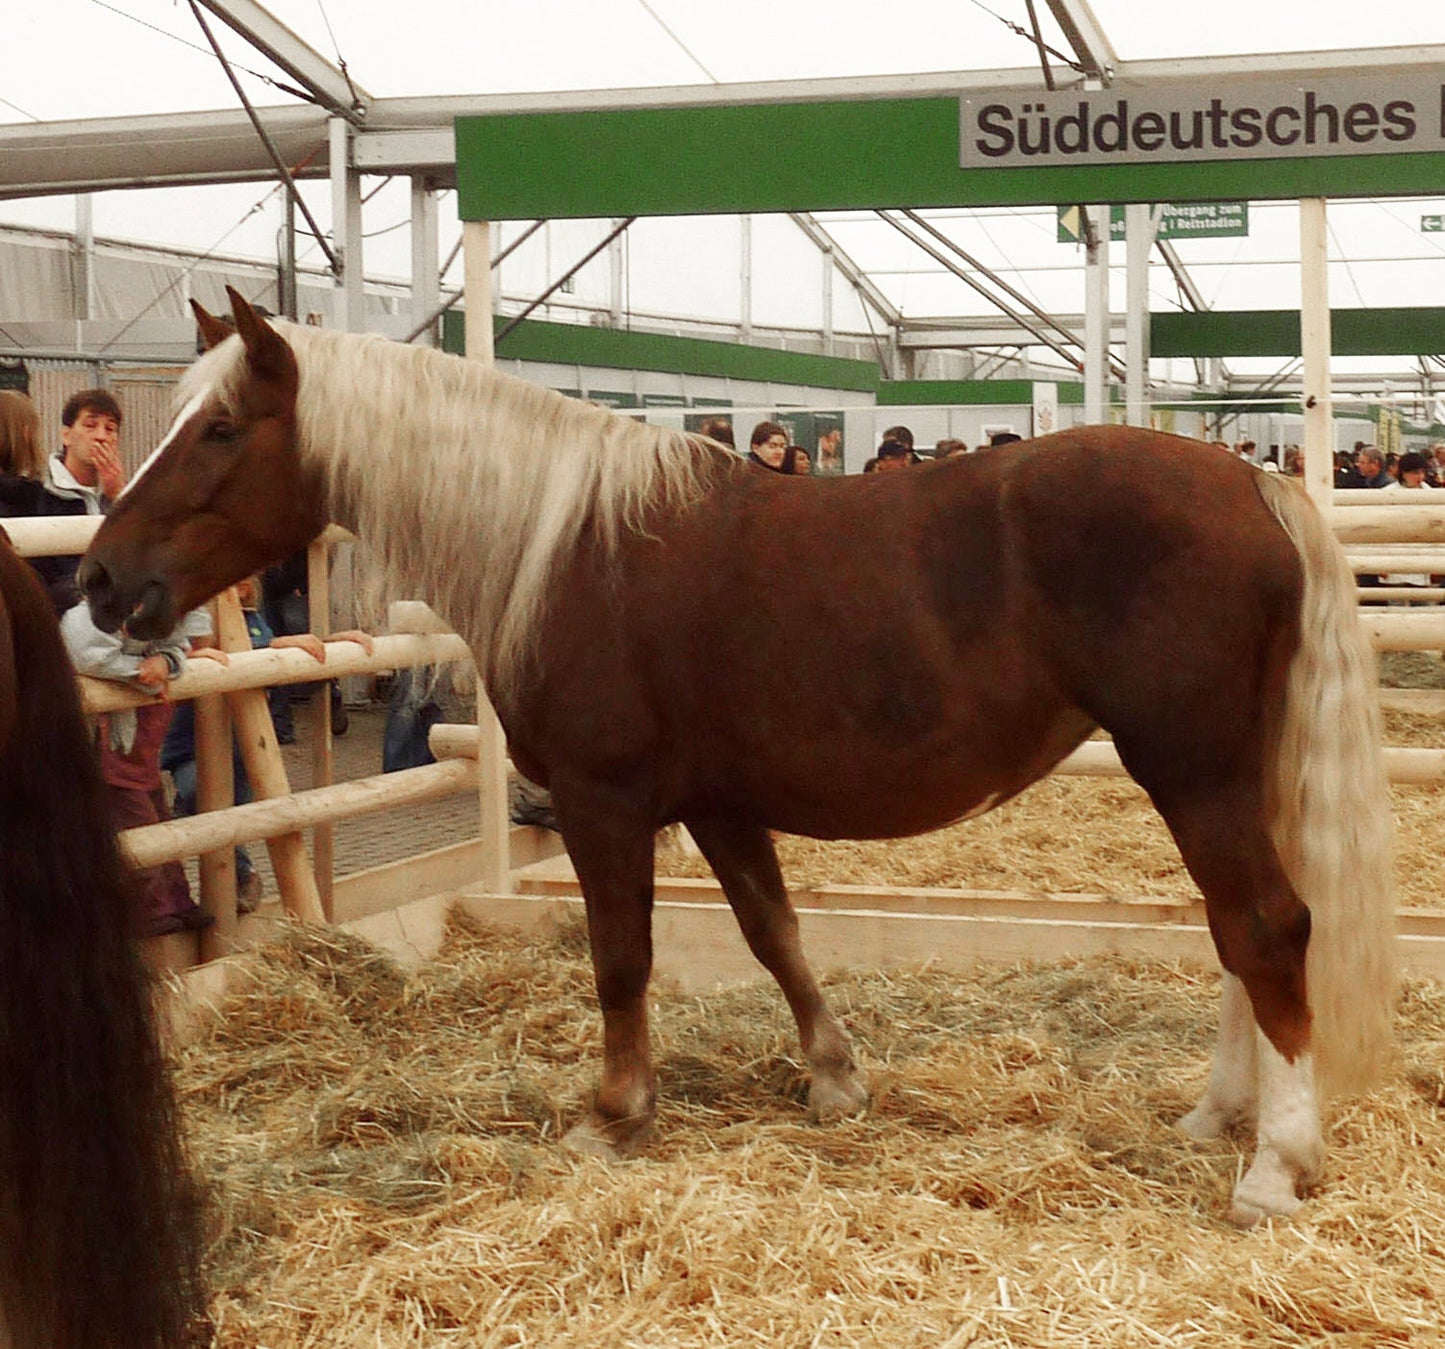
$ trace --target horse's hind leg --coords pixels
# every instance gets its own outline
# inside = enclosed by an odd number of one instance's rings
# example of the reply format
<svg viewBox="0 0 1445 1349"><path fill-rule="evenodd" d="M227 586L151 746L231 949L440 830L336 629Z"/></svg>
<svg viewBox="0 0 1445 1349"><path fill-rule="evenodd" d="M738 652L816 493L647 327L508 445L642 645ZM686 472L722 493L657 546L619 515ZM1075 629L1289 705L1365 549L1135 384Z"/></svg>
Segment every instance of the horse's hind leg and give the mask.
<svg viewBox="0 0 1445 1349"><path fill-rule="evenodd" d="M1205 1135L1250 1109L1250 1063L1257 1114L1257 1147L1254 1162L1235 1190L1230 1218L1246 1227L1268 1216L1289 1214L1299 1206L1298 1191L1317 1175L1323 1151L1310 1041L1305 962L1310 926L1309 912L1290 885L1266 828L1261 788L1229 781L1195 763L1194 772L1182 773L1177 759L1160 784L1146 772L1137 774L1171 829L1185 862L1204 895L1211 932L1224 970L1237 980L1244 999L1226 982L1220 1047L1222 1052L1201 1105L1182 1122L1189 1131ZM1257 773L1233 774L1252 780Z"/></svg>
<svg viewBox="0 0 1445 1349"><path fill-rule="evenodd" d="M803 1053L811 1071L809 1110L816 1119L829 1119L856 1112L866 1104L868 1094L859 1077L846 1033L828 1008L802 951L797 918L788 897L772 842L765 829L728 821L688 821L686 825L718 878L752 952L777 981L795 1017Z"/></svg>
<svg viewBox="0 0 1445 1349"><path fill-rule="evenodd" d="M1213 1063L1204 1095L1196 1106L1179 1121L1180 1128L1191 1137L1201 1141L1217 1137L1231 1124L1242 1122L1254 1123L1258 1108L1257 1083L1256 1025L1245 986L1237 977L1227 971L1223 975L1219 1030Z"/></svg>

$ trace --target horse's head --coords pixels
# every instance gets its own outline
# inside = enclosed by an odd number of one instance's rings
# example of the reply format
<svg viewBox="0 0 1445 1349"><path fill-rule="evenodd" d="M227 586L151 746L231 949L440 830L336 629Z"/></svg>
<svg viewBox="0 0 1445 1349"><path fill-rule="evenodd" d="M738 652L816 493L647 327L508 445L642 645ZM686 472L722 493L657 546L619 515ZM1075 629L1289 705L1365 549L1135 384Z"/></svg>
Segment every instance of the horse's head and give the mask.
<svg viewBox="0 0 1445 1349"><path fill-rule="evenodd" d="M230 288L235 330L193 303L203 337L212 349L226 342L238 365L219 352L204 359L216 364L216 381L203 385L179 414L155 452L118 499L82 562L76 578L97 625L110 632L122 626L133 636L149 640L169 633L183 614L241 578L304 547L326 525L320 474L303 466L296 442L297 364L289 344Z"/></svg>

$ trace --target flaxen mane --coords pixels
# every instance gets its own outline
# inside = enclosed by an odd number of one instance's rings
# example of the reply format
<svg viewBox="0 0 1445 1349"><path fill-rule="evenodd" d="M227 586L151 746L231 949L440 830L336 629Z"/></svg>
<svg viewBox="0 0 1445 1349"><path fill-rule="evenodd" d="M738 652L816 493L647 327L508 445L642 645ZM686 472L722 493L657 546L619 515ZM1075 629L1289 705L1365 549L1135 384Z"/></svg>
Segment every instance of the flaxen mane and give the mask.
<svg viewBox="0 0 1445 1349"><path fill-rule="evenodd" d="M633 421L463 359L370 336L345 334L272 321L296 355L299 369L298 444L304 459L322 464L332 518L357 532L384 567L389 594L426 594L477 654L495 694L503 693L528 652L529 637L545 606L550 578L581 540L592 533L610 544L625 530L646 528L655 511L683 510L709 487L728 452L710 442ZM206 391L232 407L244 372L243 346L237 337L213 349L190 369L178 392L181 404ZM478 531L471 516L485 511L486 527Z"/></svg>

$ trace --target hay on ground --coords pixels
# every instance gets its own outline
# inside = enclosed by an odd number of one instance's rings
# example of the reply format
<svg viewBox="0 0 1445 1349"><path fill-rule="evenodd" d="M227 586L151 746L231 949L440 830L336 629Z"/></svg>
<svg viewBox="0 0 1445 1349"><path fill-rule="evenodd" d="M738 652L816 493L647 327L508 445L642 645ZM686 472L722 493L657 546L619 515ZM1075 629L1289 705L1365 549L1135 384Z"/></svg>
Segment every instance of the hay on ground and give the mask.
<svg viewBox="0 0 1445 1349"><path fill-rule="evenodd" d="M827 993L852 1032L874 1096L865 1116L818 1129L804 1120L805 1079L782 998L766 984L691 998L657 990L654 1031L662 1098L657 1141L645 1157L616 1166L570 1156L557 1143L597 1077L601 1031L579 928L527 936L456 921L440 958L410 975L343 934L295 931L247 958L254 976L209 1035L180 1054L178 1073L195 1162L211 1185L213 1314L216 1349L373 1349L377 1346L818 1346L822 1349L994 1346L1406 1346L1439 1342L1436 1290L1445 1285L1445 989L1427 980L1407 984L1400 1010L1399 1066L1379 1092L1333 1109L1324 1183L1295 1220L1242 1236L1221 1221L1252 1140L1240 1134L1200 1148L1171 1127L1203 1090L1218 980L1188 967L1103 958L951 974L932 968L834 974ZM780 839L785 870L794 886L843 882L1193 897L1194 888L1144 794L1124 780L1050 779L990 816L925 839L857 845ZM1400 904L1445 907L1445 789L1393 788ZM1386 657L1389 682L1425 688L1445 684L1438 656ZM1388 743L1445 746L1445 720L1389 714ZM681 852L661 856L664 874L702 874Z"/></svg>
<svg viewBox="0 0 1445 1349"><path fill-rule="evenodd" d="M657 1141L645 1157L615 1166L566 1154L556 1141L596 1078L600 1033L579 929L527 936L457 920L439 959L406 976L365 945L337 934L296 931L248 958L255 976L208 1037L184 1050L177 1068L194 1156L213 1198L212 1305L217 1349L390 1346L854 1346L1413 1345L1435 1335L1445 1229L1445 991L1412 983L1403 1002L1400 1070L1380 1092L1335 1111L1325 1182L1296 1220L1243 1236L1221 1221L1249 1140L1237 1136L1200 1148L1171 1128L1203 1088L1217 981L1188 967L1099 959L948 974L932 969L851 972L830 978L828 995L853 1034L874 1095L866 1116L822 1128L807 1124L793 1030L777 991L763 984L688 998L658 990L654 1031L662 1100Z"/></svg>

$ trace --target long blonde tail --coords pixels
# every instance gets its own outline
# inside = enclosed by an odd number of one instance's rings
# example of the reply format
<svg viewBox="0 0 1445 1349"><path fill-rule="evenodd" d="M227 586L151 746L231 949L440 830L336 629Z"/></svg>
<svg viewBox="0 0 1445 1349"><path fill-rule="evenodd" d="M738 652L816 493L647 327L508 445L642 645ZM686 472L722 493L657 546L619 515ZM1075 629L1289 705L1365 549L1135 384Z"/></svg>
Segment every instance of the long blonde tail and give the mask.
<svg viewBox="0 0 1445 1349"><path fill-rule="evenodd" d="M1299 648L1292 664L1276 764L1278 805L1271 835L1289 878L1313 916L1307 963L1307 985L1313 1020L1312 1043L1320 1086L1328 1094L1365 1090L1378 1076L1389 1054L1396 989L1390 802L1381 753L1381 722L1375 660L1359 624L1354 577L1325 520L1297 485L1272 475L1258 474L1260 494L1296 546L1304 569Z"/></svg>

